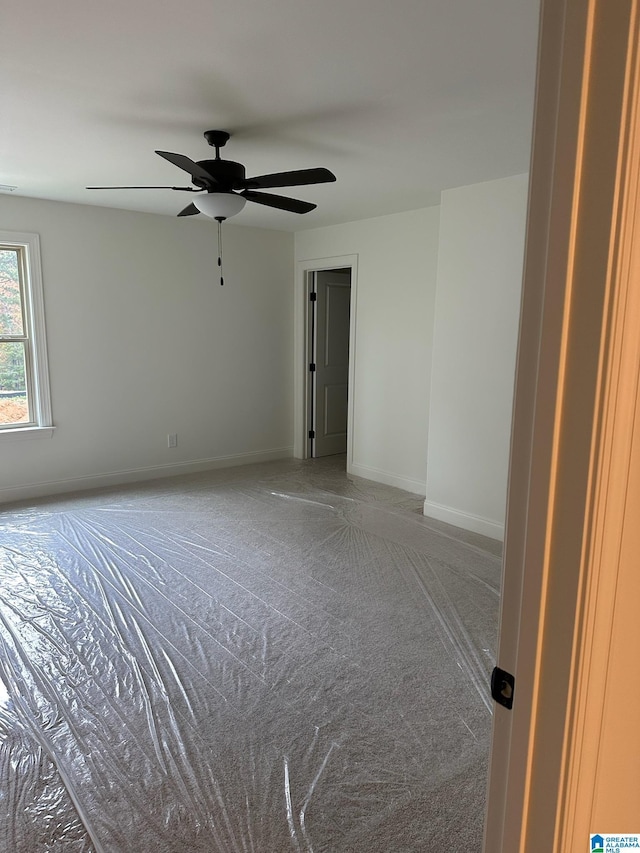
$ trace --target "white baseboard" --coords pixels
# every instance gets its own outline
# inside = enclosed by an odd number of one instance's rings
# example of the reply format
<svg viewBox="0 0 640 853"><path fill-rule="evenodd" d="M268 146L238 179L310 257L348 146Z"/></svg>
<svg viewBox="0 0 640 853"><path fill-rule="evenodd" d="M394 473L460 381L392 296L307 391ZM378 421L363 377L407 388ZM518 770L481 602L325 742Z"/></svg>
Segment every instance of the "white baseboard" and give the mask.
<svg viewBox="0 0 640 853"><path fill-rule="evenodd" d="M425 499L424 506L424 515L460 528L483 535L503 542L504 536L504 525L486 518L461 511Z"/></svg>
<svg viewBox="0 0 640 853"><path fill-rule="evenodd" d="M348 473L367 479L393 486L421 496L425 495L426 487L426 483L421 481L403 477L371 467L352 463Z"/></svg>
<svg viewBox="0 0 640 853"><path fill-rule="evenodd" d="M264 450L157 466L151 466L73 478L50 481L0 489L0 503L29 499L155 479L210 470L284 459L293 457L293 447Z"/></svg>

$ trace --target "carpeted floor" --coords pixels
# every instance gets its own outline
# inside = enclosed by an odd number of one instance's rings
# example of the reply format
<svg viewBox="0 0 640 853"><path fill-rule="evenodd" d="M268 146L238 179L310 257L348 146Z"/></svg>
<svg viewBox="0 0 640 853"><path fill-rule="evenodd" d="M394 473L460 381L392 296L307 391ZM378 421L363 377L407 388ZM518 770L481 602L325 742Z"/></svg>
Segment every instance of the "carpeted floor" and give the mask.
<svg viewBox="0 0 640 853"><path fill-rule="evenodd" d="M23 853L419 853L438 849L480 853L491 713L488 683L495 656L500 574L499 544L422 517L420 497L345 475L343 457L257 465L8 507L0 517L0 850Z"/></svg>

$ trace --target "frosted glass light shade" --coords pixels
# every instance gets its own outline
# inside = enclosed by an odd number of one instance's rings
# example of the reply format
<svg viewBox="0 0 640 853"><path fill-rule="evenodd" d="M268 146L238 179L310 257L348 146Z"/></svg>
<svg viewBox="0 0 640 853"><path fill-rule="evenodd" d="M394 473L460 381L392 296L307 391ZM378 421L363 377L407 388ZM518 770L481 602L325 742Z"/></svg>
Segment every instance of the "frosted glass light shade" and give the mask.
<svg viewBox="0 0 640 853"><path fill-rule="evenodd" d="M193 202L200 212L212 218L222 218L226 219L235 215L241 211L245 205L246 200L243 196L228 192L208 192L208 193L195 196Z"/></svg>

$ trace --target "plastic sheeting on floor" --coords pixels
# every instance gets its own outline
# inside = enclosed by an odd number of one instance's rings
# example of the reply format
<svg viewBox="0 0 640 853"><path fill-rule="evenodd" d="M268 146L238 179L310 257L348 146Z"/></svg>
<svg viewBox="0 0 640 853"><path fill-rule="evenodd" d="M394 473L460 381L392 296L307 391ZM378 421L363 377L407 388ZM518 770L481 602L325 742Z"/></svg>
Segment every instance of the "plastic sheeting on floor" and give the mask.
<svg viewBox="0 0 640 853"><path fill-rule="evenodd" d="M416 853L434 849L480 851L491 713L488 685L495 652L500 561L485 548L440 532L419 514L420 501L397 490L346 478L334 461L255 466L8 509L0 517L0 850L10 853L298 853Z"/></svg>

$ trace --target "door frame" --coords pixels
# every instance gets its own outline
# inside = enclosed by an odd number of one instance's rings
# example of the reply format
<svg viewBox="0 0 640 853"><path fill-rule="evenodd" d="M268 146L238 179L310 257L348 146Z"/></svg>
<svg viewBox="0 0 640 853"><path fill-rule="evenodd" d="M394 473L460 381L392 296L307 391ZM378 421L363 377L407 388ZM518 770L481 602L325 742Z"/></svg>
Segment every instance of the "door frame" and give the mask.
<svg viewBox="0 0 640 853"><path fill-rule="evenodd" d="M634 408L636 403L640 330L640 253L635 224L640 216L640 92L638 0L543 0L523 298L513 423L498 664L516 675L513 710L495 708L484 849L489 853L523 853L542 849L562 853L586 850L591 825L614 615L616 582L620 572L620 534L625 518Z"/></svg>
<svg viewBox="0 0 640 853"><path fill-rule="evenodd" d="M308 435L310 428L310 418L309 403L311 391L310 374L308 370L308 355L310 343L310 305L309 296L312 273L340 268L351 270L349 349L348 401L347 414L347 473L351 473L353 461L353 448L355 397L357 282L358 254L303 260L297 262L295 276L294 309L294 458L310 459Z"/></svg>

